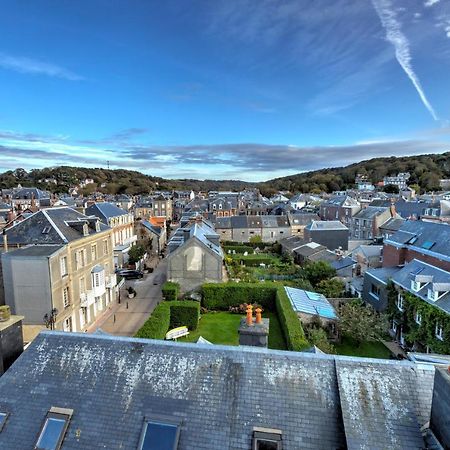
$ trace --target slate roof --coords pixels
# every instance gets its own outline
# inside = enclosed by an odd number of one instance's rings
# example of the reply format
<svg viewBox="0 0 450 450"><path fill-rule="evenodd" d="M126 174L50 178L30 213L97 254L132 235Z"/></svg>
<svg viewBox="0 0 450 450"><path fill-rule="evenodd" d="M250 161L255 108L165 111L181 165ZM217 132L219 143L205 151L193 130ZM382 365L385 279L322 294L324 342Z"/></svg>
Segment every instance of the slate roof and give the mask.
<svg viewBox="0 0 450 450"><path fill-rule="evenodd" d="M86 207L85 214L89 216L95 216L99 218L104 224L108 224L108 219L115 217L119 217L124 215L128 215L127 211L124 210L111 203L105 202L98 202L100 203L95 203L87 208Z"/></svg>
<svg viewBox="0 0 450 450"><path fill-rule="evenodd" d="M434 207L439 209L439 203L435 204L430 201L406 201L399 199L394 204L396 211L401 217L405 219L412 218L419 218L424 215L425 209ZM385 207L389 207L391 204L391 200L374 200L369 206Z"/></svg>
<svg viewBox="0 0 450 450"><path fill-rule="evenodd" d="M89 235L97 233L93 220L73 209L68 207L59 207L41 210L31 215L24 220L7 229L6 232L9 244L19 244L23 245L30 244L64 244L84 237L83 232L68 224L69 221L78 222L89 222ZM100 233L110 228L105 225L100 223Z"/></svg>
<svg viewBox="0 0 450 450"><path fill-rule="evenodd" d="M367 207L361 210L353 216L353 219L373 219L379 215L389 210L389 207L381 207L367 206Z"/></svg>
<svg viewBox="0 0 450 450"><path fill-rule="evenodd" d="M450 288L447 292L447 287L450 283L450 272L445 271L436 267L421 261L414 259L399 270L392 276L392 280L394 283L430 304L450 314ZM440 289L442 285L446 292L442 297L435 301L429 299L427 295L429 288L436 284ZM429 279L430 283L426 284L422 289L416 292L411 289L411 282L416 275Z"/></svg>
<svg viewBox="0 0 450 450"><path fill-rule="evenodd" d="M394 232L399 230L405 221L405 219L393 218L391 218L388 220L379 227L380 231L389 231Z"/></svg>
<svg viewBox="0 0 450 450"><path fill-rule="evenodd" d="M312 221L311 224L306 227L308 230L315 231L320 231L341 230L348 230L348 228L343 224L339 221L335 220L337 221Z"/></svg>
<svg viewBox="0 0 450 450"><path fill-rule="evenodd" d="M3 258L16 257L46 257L51 255L65 247L62 245L30 245L32 246L23 247L18 249L14 249L1 254Z"/></svg>
<svg viewBox="0 0 450 450"><path fill-rule="evenodd" d="M331 206L350 207L354 207L359 206L359 202L355 199L349 196L343 195L339 195L337 196L333 196L321 205L326 206Z"/></svg>
<svg viewBox="0 0 450 450"><path fill-rule="evenodd" d="M340 258L332 262L331 261L331 266L338 271L340 270L354 265L355 263L351 257L347 256L343 258Z"/></svg>
<svg viewBox="0 0 450 450"><path fill-rule="evenodd" d="M12 198L15 199L32 199L33 197L37 200L50 197L49 193L45 191L43 191L37 188L32 187L30 188L22 188L13 192Z"/></svg>
<svg viewBox="0 0 450 450"><path fill-rule="evenodd" d="M313 213L304 213L300 211L296 212L290 216L290 220L293 225L307 225L311 223L313 221L320 221L320 218L317 214Z"/></svg>
<svg viewBox="0 0 450 450"><path fill-rule="evenodd" d="M328 249L324 246L320 244L314 242L310 242L306 244L305 244L298 248L294 249L294 253L305 257L309 257L314 254Z"/></svg>
<svg viewBox="0 0 450 450"><path fill-rule="evenodd" d="M143 221L140 221L141 225L143 226L150 231L158 236L162 235L161 234L161 227L156 226L145 220L141 220Z"/></svg>
<svg viewBox="0 0 450 450"><path fill-rule="evenodd" d="M9 417L0 435L0 447L4 450L33 449L46 413L52 406L73 409L73 415L61 449L136 449L145 417L158 415L174 417L181 421L178 450L247 450L251 448L252 430L254 426L281 429L283 438L283 450L314 449L413 449L425 446L419 429L430 417L434 367L405 362L344 357L320 354L276 351L251 347L235 347L187 344L94 334L54 332L42 332L30 346L0 379L0 410L9 412Z"/></svg>
<svg viewBox="0 0 450 450"><path fill-rule="evenodd" d="M450 227L449 225L420 221L405 221L398 231L385 240L385 244L391 245L398 247L409 248L420 253L438 257L445 260L450 261ZM433 246L429 247L430 243Z"/></svg>
<svg viewBox="0 0 450 450"><path fill-rule="evenodd" d="M400 270L399 267L383 267L379 268L376 268L367 270L364 275L368 275L376 279L386 285L393 275Z"/></svg>

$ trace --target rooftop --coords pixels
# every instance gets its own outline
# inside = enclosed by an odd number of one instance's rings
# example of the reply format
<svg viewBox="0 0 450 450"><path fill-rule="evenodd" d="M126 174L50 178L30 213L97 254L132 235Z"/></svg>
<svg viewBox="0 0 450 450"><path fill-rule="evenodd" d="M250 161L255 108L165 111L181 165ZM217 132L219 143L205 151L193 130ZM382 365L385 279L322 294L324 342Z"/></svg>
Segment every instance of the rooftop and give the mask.
<svg viewBox="0 0 450 450"><path fill-rule="evenodd" d="M435 367L405 362L344 357L321 354L277 351L252 347L213 346L205 344L186 344L83 333L42 332L6 373L0 379L0 410L9 413L8 421L0 434L1 449L33 448L45 417L51 407L72 409L73 413L62 448L95 449L137 449L145 418L154 417L178 422L180 431L178 449L247 450L251 447L253 427L264 427L282 430L283 450L338 448L421 448L424 444L419 428L429 420Z"/></svg>
<svg viewBox="0 0 450 450"><path fill-rule="evenodd" d="M294 311L319 316L328 319L339 319L333 307L326 298L322 294L295 288L285 287L286 293L293 307Z"/></svg>

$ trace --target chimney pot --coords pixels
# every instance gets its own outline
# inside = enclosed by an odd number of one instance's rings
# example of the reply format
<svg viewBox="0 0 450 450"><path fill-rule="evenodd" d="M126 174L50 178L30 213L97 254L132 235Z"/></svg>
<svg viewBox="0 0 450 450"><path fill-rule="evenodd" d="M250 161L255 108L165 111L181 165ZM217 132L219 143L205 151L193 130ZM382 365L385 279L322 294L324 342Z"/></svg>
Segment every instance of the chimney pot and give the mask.
<svg viewBox="0 0 450 450"><path fill-rule="evenodd" d="M261 315L262 309L258 307L258 309L257 307L255 311L256 313L256 318L255 322L256 324L260 324L262 322L262 318Z"/></svg>
<svg viewBox="0 0 450 450"><path fill-rule="evenodd" d="M252 313L253 311L252 305L248 305L247 308L246 313L247 311L246 322L248 326L252 326L253 324L253 317Z"/></svg>

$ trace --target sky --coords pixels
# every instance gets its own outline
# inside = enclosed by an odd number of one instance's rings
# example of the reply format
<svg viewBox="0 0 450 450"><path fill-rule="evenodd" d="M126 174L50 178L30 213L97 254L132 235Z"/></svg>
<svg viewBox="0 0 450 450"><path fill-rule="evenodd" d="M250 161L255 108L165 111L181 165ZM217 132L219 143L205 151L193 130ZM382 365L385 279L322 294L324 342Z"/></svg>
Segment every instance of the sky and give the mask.
<svg viewBox="0 0 450 450"><path fill-rule="evenodd" d="M374 157L450 152L450 0L163 0L70 0L22 2L3 0L0 17L0 170L40 168L61 165L131 169L166 178L231 179L258 181L326 167L342 166Z"/></svg>

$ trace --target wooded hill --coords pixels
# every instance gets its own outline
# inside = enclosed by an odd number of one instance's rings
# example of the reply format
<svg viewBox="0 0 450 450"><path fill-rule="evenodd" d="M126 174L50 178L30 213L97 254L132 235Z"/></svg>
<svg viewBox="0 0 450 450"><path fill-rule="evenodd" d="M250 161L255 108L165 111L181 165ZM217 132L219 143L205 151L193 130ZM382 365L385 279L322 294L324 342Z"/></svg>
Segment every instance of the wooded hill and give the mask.
<svg viewBox="0 0 450 450"><path fill-rule="evenodd" d="M369 180L375 183L382 180L384 176L395 175L400 172L408 172L412 175L408 184L419 186L422 192L440 190L439 179L450 178L450 152L442 154L435 154L405 157L376 158L347 166L320 170L274 179L261 183L251 183L235 180L199 180L187 179L173 180L150 176L134 171L122 169L112 170L100 168L84 168L64 166L27 171L18 169L0 174L0 188L15 188L19 183L23 186L32 186L58 193L68 192L69 188L78 184L88 178L94 179L94 183L83 188L82 193L88 194L96 190L111 194L144 194L157 190L186 190L203 191L216 190L229 191L255 187L259 188L264 195L270 195L278 191L303 192L330 192L354 187L355 178L357 174L367 175ZM57 184L44 182L47 179L55 179Z"/></svg>

